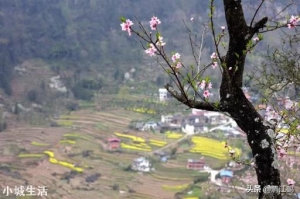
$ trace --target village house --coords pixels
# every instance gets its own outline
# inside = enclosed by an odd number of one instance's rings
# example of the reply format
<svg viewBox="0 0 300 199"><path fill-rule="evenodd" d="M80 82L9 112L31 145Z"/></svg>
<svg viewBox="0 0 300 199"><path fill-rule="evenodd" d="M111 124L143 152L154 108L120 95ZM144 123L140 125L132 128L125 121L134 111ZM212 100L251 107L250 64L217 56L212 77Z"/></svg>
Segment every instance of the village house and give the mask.
<svg viewBox="0 0 300 199"><path fill-rule="evenodd" d="M180 115L176 115L174 116L173 116L170 123L169 124L170 126L182 128L181 127L184 120L184 116Z"/></svg>
<svg viewBox="0 0 300 199"><path fill-rule="evenodd" d="M205 119L206 117L206 123L208 123L212 125L215 125L226 122L226 119L224 115L217 112L211 112L207 111L204 114Z"/></svg>
<svg viewBox="0 0 300 199"><path fill-rule="evenodd" d="M191 114L193 115L189 115L185 117L184 123L191 124L197 124L202 123L202 124L206 122L206 117L205 119L204 115L195 115Z"/></svg>
<svg viewBox="0 0 300 199"><path fill-rule="evenodd" d="M191 135L195 134L195 129L194 125L192 125L186 124L184 128L184 125L181 130L182 132L186 134Z"/></svg>
<svg viewBox="0 0 300 199"><path fill-rule="evenodd" d="M231 180L233 177L233 172L229 170L224 169L220 171L220 175L222 183L223 183L227 184L231 182Z"/></svg>
<svg viewBox="0 0 300 199"><path fill-rule="evenodd" d="M182 125L185 119L186 118L182 115L180 114L177 114L173 115L162 115L161 118L161 122L163 125L167 125L171 127L177 128L181 128Z"/></svg>
<svg viewBox="0 0 300 199"><path fill-rule="evenodd" d="M120 144L121 140L118 138L108 138L107 141L108 150L115 150L120 148Z"/></svg>
<svg viewBox="0 0 300 199"><path fill-rule="evenodd" d="M171 98L171 96L167 90L168 89L162 88L160 88L159 91L159 101L162 102L163 102Z"/></svg>
<svg viewBox="0 0 300 199"><path fill-rule="evenodd" d="M145 123L142 129L140 130L144 131L151 130L156 130L158 127L157 123L153 121L148 121L150 122Z"/></svg>
<svg viewBox="0 0 300 199"><path fill-rule="evenodd" d="M131 166L131 169L136 171L143 172L150 172L151 170L151 164L149 160L144 157L142 157L138 158L134 159L134 160Z"/></svg>
<svg viewBox="0 0 300 199"><path fill-rule="evenodd" d="M173 115L169 114L170 115L161 115L161 122L164 123L170 123L172 121Z"/></svg>
<svg viewBox="0 0 300 199"><path fill-rule="evenodd" d="M181 131L181 127L173 126L169 124L165 123L161 123L159 126L159 129L160 133L165 133L167 131L174 131L179 132Z"/></svg>
<svg viewBox="0 0 300 199"><path fill-rule="evenodd" d="M204 159L202 158L200 159L188 159L187 164L187 169L200 170L204 169L205 163Z"/></svg>
<svg viewBox="0 0 300 199"><path fill-rule="evenodd" d="M177 116L177 114L175 115L170 115L162 116L161 118L161 122L160 126L163 128L167 129L171 130L169 129L173 129L176 130L174 129L180 130L182 126L184 120L184 116L183 116L179 114Z"/></svg>

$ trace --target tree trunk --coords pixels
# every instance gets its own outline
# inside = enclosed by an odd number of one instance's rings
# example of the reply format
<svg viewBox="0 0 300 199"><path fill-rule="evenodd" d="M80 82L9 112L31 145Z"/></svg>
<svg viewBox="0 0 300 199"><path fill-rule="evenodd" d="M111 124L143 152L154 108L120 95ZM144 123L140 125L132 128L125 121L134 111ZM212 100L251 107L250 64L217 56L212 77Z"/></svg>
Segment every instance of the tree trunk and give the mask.
<svg viewBox="0 0 300 199"><path fill-rule="evenodd" d="M242 90L243 76L245 60L247 52L247 44L252 38L255 33L258 29L253 29L252 27L248 27L245 21L242 7L241 0L223 0L227 25L229 33L229 45L225 60L221 60L223 70L220 94L221 99L220 108L223 112L228 112L238 125L247 135L248 142L252 150L252 153L255 160L258 183L261 187L259 198L261 199L266 197L263 192L264 186L271 185L280 187L280 174L278 168L277 153L274 144L274 127L266 122L264 120L255 109L245 96ZM281 198L281 194L274 193L273 198L279 199ZM266 22L268 18L264 18L264 24L258 24L263 26ZM257 23L253 26L256 27Z"/></svg>
<svg viewBox="0 0 300 199"><path fill-rule="evenodd" d="M261 188L261 191L259 195L259 199L265 198L263 191L263 188L268 185L271 185L280 187L280 174L278 168L277 154L276 149L274 145L274 129L271 124L266 123L263 119L258 113L253 106L247 99L241 89L235 86L234 92L231 93L229 98L228 98L221 103L221 109L226 112L228 112L238 125L247 135L248 142L251 148L253 156L255 161L256 167L256 171L258 182ZM273 195L273 198L280 199L282 195L278 194L279 195Z"/></svg>
<svg viewBox="0 0 300 199"><path fill-rule="evenodd" d="M251 40L255 33L267 23L268 19L266 16L253 25L253 27L249 27L245 20L241 0L223 0L227 25L229 34L229 44L227 53L224 59L217 50L217 52L220 59L222 70L222 80L220 88L220 102L217 103L197 101L193 99L189 99L182 89L180 94L170 85L168 83L165 87L174 98L191 108L227 113L236 121L238 125L247 135L248 142L252 150L252 153L255 160L258 183L261 187L259 195L259 199L271 197L277 199L281 199L281 193L264 194L263 190L267 185L280 187L280 173L278 169L277 151L274 145L275 143L275 127L273 126L262 118L245 96L242 90L243 82L243 77L245 61L247 53L250 49L248 44ZM216 48L219 46L216 42Z"/></svg>

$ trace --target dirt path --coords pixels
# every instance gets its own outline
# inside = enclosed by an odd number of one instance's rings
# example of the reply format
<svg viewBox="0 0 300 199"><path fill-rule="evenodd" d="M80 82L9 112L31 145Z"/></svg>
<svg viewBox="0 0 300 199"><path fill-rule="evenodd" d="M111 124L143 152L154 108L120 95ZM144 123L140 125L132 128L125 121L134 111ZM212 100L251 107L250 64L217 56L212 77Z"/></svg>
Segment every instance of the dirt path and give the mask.
<svg viewBox="0 0 300 199"><path fill-rule="evenodd" d="M210 173L210 182L218 186L230 188L235 189L246 191L247 189L243 187L235 186L225 185L220 182L216 180L216 176L220 171L221 170L217 170L207 169L200 172L206 172Z"/></svg>
<svg viewBox="0 0 300 199"><path fill-rule="evenodd" d="M169 148L175 145L181 141L187 138L188 137L190 136L187 134L185 134L185 135L173 142L169 143L163 147L158 149L148 153L150 154L148 155L153 155L162 151L164 151L164 150Z"/></svg>

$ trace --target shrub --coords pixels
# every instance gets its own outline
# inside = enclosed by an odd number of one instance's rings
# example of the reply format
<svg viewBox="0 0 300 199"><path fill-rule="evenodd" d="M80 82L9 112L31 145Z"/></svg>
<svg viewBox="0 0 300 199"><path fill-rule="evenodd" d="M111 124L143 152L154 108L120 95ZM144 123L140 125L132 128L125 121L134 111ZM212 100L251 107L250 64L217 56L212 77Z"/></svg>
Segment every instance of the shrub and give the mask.
<svg viewBox="0 0 300 199"><path fill-rule="evenodd" d="M137 192L133 189L129 187L128 188L128 192L130 193L134 193Z"/></svg>
<svg viewBox="0 0 300 199"><path fill-rule="evenodd" d="M171 155L176 155L177 149L177 147L175 147L171 149Z"/></svg>
<svg viewBox="0 0 300 199"><path fill-rule="evenodd" d="M132 171L131 166L132 165L129 165L127 166L122 170L127 171Z"/></svg>
<svg viewBox="0 0 300 199"><path fill-rule="evenodd" d="M118 184L114 184L112 187L112 190L117 191L119 190L119 185Z"/></svg>
<svg viewBox="0 0 300 199"><path fill-rule="evenodd" d="M38 92L35 90L30 90L27 94L27 99L31 102L33 102L38 103L39 99L38 101Z"/></svg>
<svg viewBox="0 0 300 199"><path fill-rule="evenodd" d="M57 122L55 121L51 121L50 123L50 127L58 127L59 126Z"/></svg>
<svg viewBox="0 0 300 199"><path fill-rule="evenodd" d="M78 109L79 107L79 106L78 102L73 101L69 101L68 103L67 101L66 108L70 111L74 111Z"/></svg>
<svg viewBox="0 0 300 199"><path fill-rule="evenodd" d="M76 99L86 100L88 101L92 99L93 95L93 91L90 90L82 87L80 84L77 84L71 89Z"/></svg>
<svg viewBox="0 0 300 199"><path fill-rule="evenodd" d="M185 195L181 192L178 192L174 195L174 199L180 199Z"/></svg>
<svg viewBox="0 0 300 199"><path fill-rule="evenodd" d="M198 184L196 183L207 181L208 176L195 176L193 182L194 184Z"/></svg>

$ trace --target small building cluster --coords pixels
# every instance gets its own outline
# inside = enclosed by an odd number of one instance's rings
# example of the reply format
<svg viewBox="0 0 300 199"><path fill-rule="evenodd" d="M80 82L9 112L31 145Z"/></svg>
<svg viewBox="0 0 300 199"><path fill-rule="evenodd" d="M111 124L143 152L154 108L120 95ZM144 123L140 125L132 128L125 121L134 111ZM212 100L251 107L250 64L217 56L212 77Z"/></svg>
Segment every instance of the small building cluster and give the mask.
<svg viewBox="0 0 300 199"><path fill-rule="evenodd" d="M142 157L138 158L134 159L134 160L131 166L131 169L135 171L144 172L150 172L151 170L151 164L149 160L144 157Z"/></svg>

